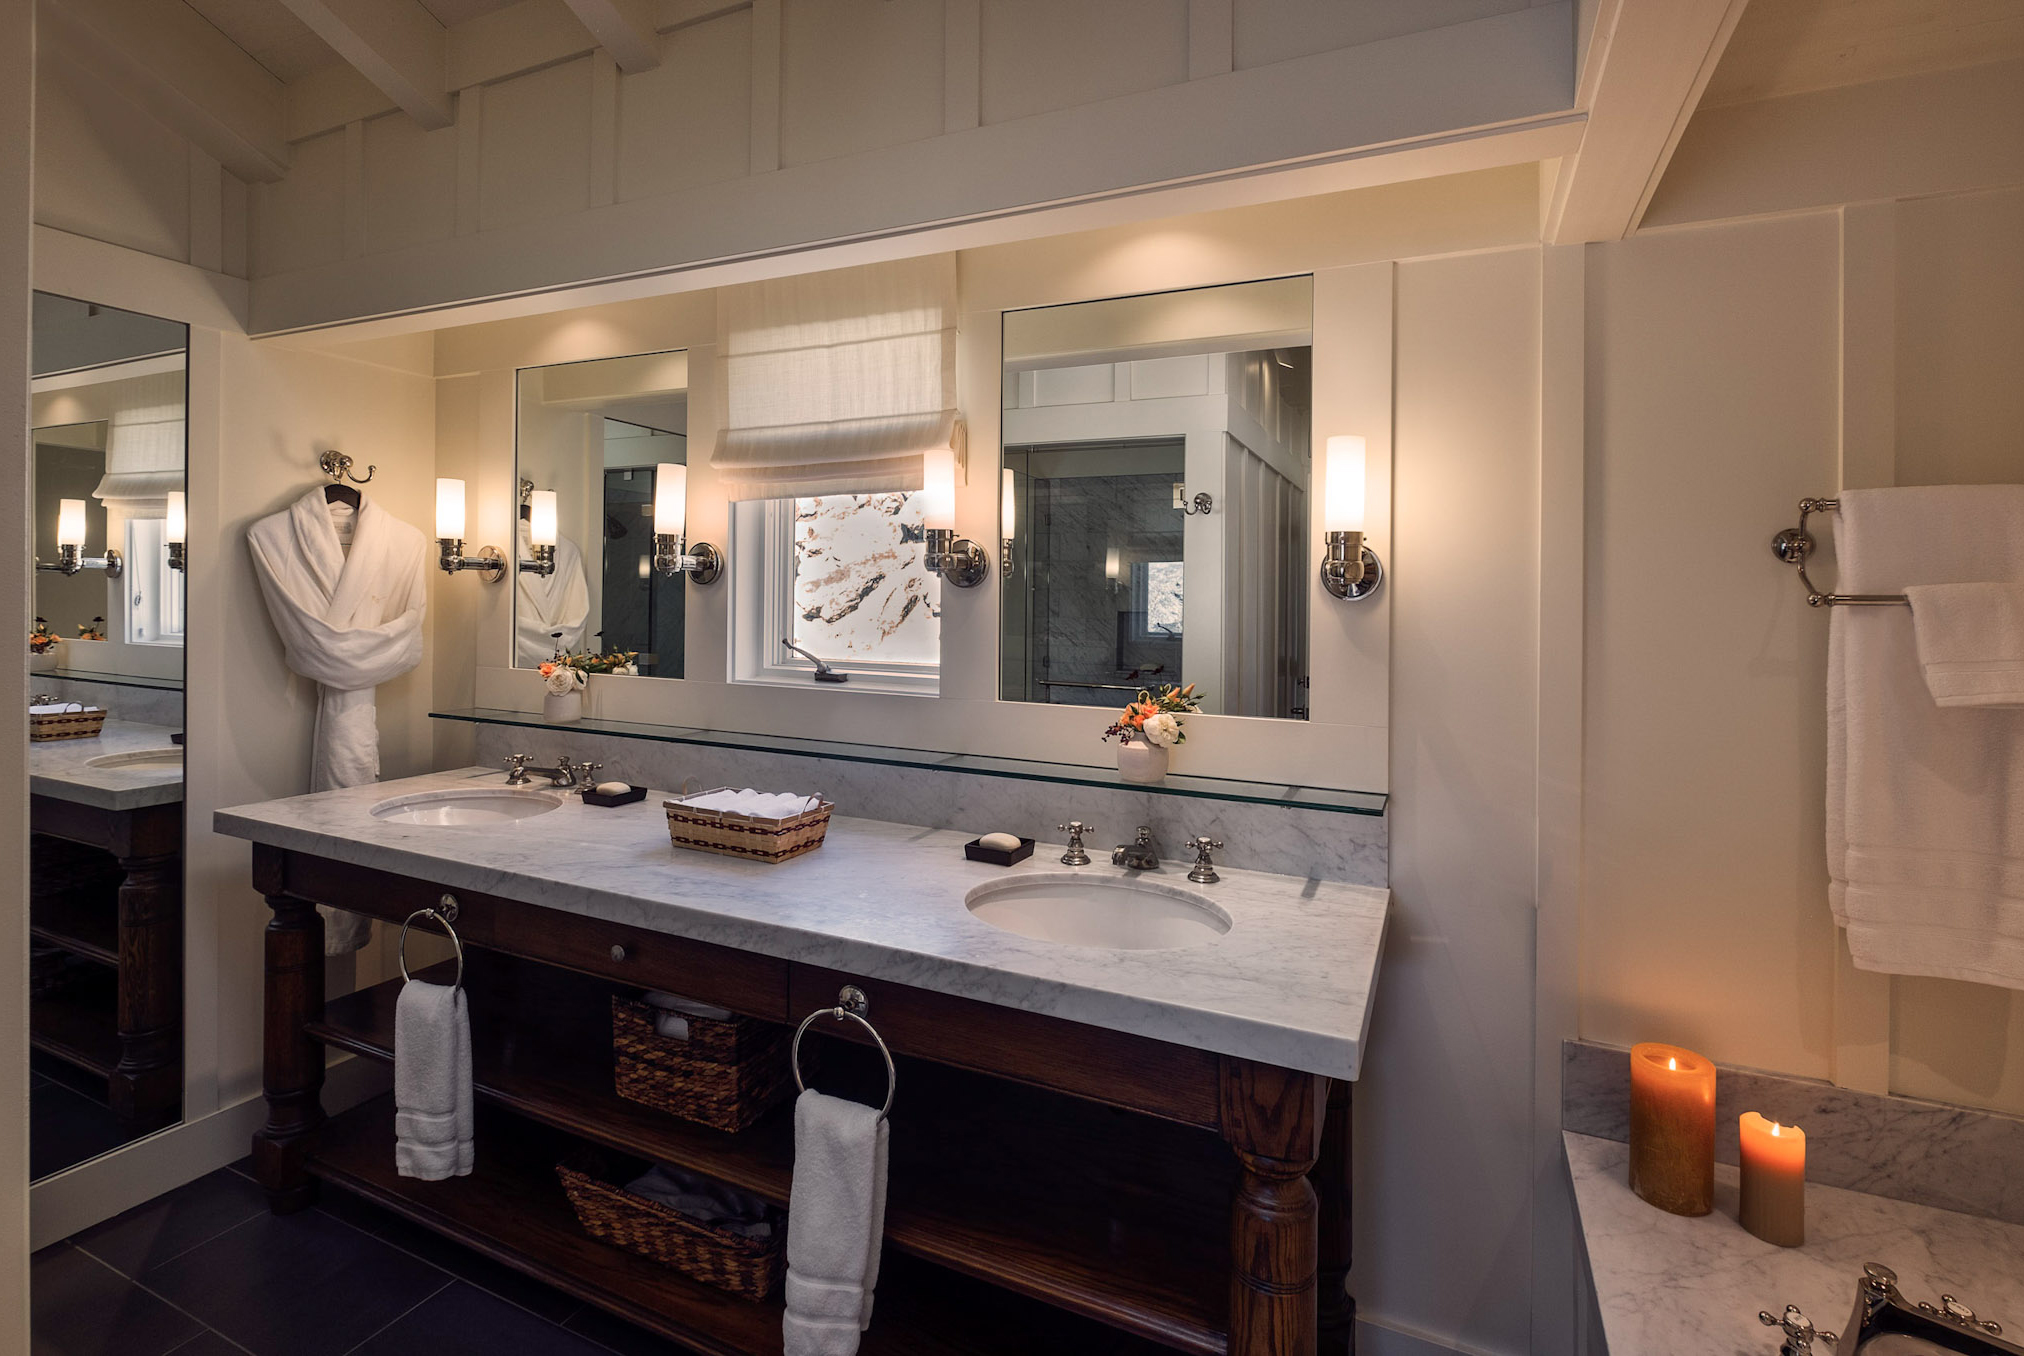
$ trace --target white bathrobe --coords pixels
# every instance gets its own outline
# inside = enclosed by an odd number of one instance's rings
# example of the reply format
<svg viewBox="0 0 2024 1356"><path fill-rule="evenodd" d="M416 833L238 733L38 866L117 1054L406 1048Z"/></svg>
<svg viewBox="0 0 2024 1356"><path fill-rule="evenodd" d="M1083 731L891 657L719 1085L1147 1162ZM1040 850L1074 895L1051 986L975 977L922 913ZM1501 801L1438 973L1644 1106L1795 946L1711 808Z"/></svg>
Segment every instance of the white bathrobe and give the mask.
<svg viewBox="0 0 2024 1356"><path fill-rule="evenodd" d="M348 553L333 520L333 508L319 486L285 510L256 522L247 532L257 576L290 670L318 684L318 704L312 750L310 791L321 791L371 783L379 777L379 754L373 689L415 668L422 658L428 542L417 529L395 518L368 499L361 500ZM326 954L336 955L358 950L370 937L369 919L326 911Z"/></svg>
<svg viewBox="0 0 2024 1356"><path fill-rule="evenodd" d="M552 657L559 643L569 653L582 647L591 604L581 552L574 542L558 537L554 573L546 577L530 572L518 572L518 595L515 616L517 665L535 668ZM529 525L523 520L518 527L521 560L532 560ZM554 633L562 632L559 642Z"/></svg>

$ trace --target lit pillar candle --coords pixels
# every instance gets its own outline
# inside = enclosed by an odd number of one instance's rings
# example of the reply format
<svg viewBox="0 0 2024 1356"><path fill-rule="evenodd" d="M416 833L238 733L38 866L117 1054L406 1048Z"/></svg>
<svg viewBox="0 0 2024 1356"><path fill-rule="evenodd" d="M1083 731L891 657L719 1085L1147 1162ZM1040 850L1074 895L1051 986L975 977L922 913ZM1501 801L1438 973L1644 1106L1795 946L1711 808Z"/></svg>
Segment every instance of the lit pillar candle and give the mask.
<svg viewBox="0 0 2024 1356"><path fill-rule="evenodd" d="M1713 1063L1697 1053L1666 1044L1644 1043L1632 1047L1629 1186L1647 1202L1677 1215L1703 1215L1712 1210L1716 1075Z"/></svg>
<svg viewBox="0 0 2024 1356"><path fill-rule="evenodd" d="M1804 1178L1805 1174L1805 1135L1801 1129L1769 1121L1757 1112L1745 1112L1739 1119L1741 1182L1739 1220L1749 1232L1767 1242L1786 1247L1800 1246L1805 1240Z"/></svg>

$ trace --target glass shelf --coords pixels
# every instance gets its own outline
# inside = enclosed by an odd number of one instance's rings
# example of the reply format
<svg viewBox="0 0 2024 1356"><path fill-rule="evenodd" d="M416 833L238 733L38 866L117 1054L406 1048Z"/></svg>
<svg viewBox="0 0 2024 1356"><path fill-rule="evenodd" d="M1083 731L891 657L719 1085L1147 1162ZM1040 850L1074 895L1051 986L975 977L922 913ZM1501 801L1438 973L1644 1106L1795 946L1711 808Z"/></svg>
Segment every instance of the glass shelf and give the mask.
<svg viewBox="0 0 2024 1356"><path fill-rule="evenodd" d="M183 691L183 679L131 674L119 674L80 670L56 669L30 672L29 681L31 689L37 680L64 680L165 691Z"/></svg>
<svg viewBox="0 0 2024 1356"><path fill-rule="evenodd" d="M1386 813L1386 794L1179 774L1153 785L1126 782L1114 768L888 747L845 742L587 718L570 724L551 724L535 713L476 708L431 712L434 719L565 733L572 731L664 743L745 750L891 766L930 769L1053 783L1130 790L1162 795L1272 805L1342 814L1381 816Z"/></svg>

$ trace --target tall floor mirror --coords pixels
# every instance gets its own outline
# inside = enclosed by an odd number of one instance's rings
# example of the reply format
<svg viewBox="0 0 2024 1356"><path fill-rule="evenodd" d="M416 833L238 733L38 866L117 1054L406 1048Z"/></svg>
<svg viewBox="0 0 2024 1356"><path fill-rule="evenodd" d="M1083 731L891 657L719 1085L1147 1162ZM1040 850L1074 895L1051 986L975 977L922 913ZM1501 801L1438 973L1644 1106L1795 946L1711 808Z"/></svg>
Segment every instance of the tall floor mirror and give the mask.
<svg viewBox="0 0 2024 1356"><path fill-rule="evenodd" d="M39 291L34 298L32 349L33 466L27 530L35 555L33 632L25 638L29 683L31 1013L31 1178L49 1177L180 1121L183 1083L183 831L187 328L182 324Z"/></svg>

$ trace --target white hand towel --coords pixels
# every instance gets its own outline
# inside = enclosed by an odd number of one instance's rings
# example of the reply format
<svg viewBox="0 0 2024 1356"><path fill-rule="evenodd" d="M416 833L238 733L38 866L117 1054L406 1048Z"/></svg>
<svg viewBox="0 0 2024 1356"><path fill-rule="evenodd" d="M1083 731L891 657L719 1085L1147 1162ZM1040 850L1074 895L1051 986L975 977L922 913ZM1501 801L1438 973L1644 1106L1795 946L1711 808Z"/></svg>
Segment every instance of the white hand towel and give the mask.
<svg viewBox="0 0 2024 1356"><path fill-rule="evenodd" d="M1908 586L1918 654L1931 695L1939 706L2024 707L2024 583L1991 582Z"/></svg>
<svg viewBox="0 0 2024 1356"><path fill-rule="evenodd" d="M809 1090L800 1094L795 1112L795 1160L789 1207L783 1336L785 1356L855 1356L861 1333L869 1324L880 1261L885 1207L889 1128L877 1109Z"/></svg>
<svg viewBox="0 0 2024 1356"><path fill-rule="evenodd" d="M1926 682L1910 608L1834 607L1830 621L1827 828L1831 904L1859 969L1954 978L2024 989L2024 708L1938 705ZM1958 486L1843 492L1838 526L1839 592L1892 593L1927 585L2024 580L2024 486Z"/></svg>
<svg viewBox="0 0 2024 1356"><path fill-rule="evenodd" d="M401 990L396 1007L394 1088L396 1103L396 1168L401 1176L433 1181L470 1174L474 1161L470 1039L467 1001L461 988L410 980Z"/></svg>
<svg viewBox="0 0 2024 1356"><path fill-rule="evenodd" d="M645 1001L655 1010L653 1019L656 1033L663 1038L685 1042L690 1036L689 1019L694 1018L725 1021L732 1015L728 1009L702 1003L662 991L650 991L645 996Z"/></svg>
<svg viewBox="0 0 2024 1356"><path fill-rule="evenodd" d="M694 808L740 814L757 818L786 818L814 808L820 804L819 798L805 795L782 793L761 793L748 788L742 790L713 792L688 799L686 803Z"/></svg>

